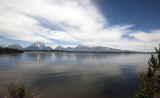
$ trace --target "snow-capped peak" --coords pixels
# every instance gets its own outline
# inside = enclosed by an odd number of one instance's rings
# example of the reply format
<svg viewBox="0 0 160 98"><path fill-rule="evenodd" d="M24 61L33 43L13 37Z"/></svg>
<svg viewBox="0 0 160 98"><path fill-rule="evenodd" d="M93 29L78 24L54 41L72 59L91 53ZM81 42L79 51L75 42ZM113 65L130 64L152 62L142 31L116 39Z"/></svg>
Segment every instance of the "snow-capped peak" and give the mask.
<svg viewBox="0 0 160 98"><path fill-rule="evenodd" d="M38 41L29 46L24 49L26 50L53 50L51 47L45 46L45 44L41 42Z"/></svg>
<svg viewBox="0 0 160 98"><path fill-rule="evenodd" d="M30 46L35 46L40 47L45 46L44 43L38 41L32 45Z"/></svg>
<svg viewBox="0 0 160 98"><path fill-rule="evenodd" d="M19 50L23 50L23 47L21 45L17 44L12 44L8 46L8 48L19 49Z"/></svg>

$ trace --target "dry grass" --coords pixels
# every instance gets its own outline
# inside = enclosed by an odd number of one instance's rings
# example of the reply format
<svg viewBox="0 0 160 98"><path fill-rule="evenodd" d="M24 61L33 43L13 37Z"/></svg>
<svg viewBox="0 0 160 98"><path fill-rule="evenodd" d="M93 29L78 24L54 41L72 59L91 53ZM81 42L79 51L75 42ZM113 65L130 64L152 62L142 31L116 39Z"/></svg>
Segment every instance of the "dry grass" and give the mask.
<svg viewBox="0 0 160 98"><path fill-rule="evenodd" d="M40 98L40 96L37 92L36 90L29 90L31 91L27 90L27 89L24 85L24 84L18 81L15 82L10 84L4 91L1 95L0 98Z"/></svg>

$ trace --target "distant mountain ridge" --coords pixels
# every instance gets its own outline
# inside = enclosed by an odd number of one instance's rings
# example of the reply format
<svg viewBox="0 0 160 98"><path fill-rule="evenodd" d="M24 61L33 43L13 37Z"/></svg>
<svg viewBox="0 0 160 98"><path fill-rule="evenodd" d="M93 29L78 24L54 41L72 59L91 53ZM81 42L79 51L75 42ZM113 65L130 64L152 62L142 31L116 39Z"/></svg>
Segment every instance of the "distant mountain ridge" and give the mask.
<svg viewBox="0 0 160 98"><path fill-rule="evenodd" d="M45 46L45 44L41 42L37 41L38 42L34 43L31 45L23 49L26 50L53 50L51 47Z"/></svg>
<svg viewBox="0 0 160 98"><path fill-rule="evenodd" d="M2 45L0 45L0 47L5 48L9 46L10 45L4 44Z"/></svg>
<svg viewBox="0 0 160 98"><path fill-rule="evenodd" d="M0 45L0 48L9 48L21 50L53 50L51 47L45 46L45 44L41 42L38 41L29 46L25 48L24 49L21 45L17 44L13 44L9 45L5 44L4 45Z"/></svg>
<svg viewBox="0 0 160 98"><path fill-rule="evenodd" d="M23 50L23 47L21 45L17 44L10 44L12 45L2 44L4 45L0 45L1 48L10 48L14 49Z"/></svg>
<svg viewBox="0 0 160 98"><path fill-rule="evenodd" d="M5 44L6 45L0 45L0 48L10 48L22 50L36 50L34 51L39 50L53 50L66 51L81 52L130 52L132 51L124 50L116 49L107 47L97 46L88 47L88 46L79 45L75 47L66 47L66 48L62 46L58 46L54 49L50 48L52 47L46 46L45 45L45 44L41 42L38 41L29 46L25 48L24 49L21 45L17 44L13 44L9 45Z"/></svg>
<svg viewBox="0 0 160 98"><path fill-rule="evenodd" d="M127 50L123 50L106 47L96 46L94 46L91 47L79 45L74 48L70 47L65 48L61 46L57 46L55 49L55 50L68 51L73 51L86 52L131 52Z"/></svg>
<svg viewBox="0 0 160 98"><path fill-rule="evenodd" d="M21 50L23 50L23 47L21 45L17 44L12 44L10 45L6 48L11 48Z"/></svg>

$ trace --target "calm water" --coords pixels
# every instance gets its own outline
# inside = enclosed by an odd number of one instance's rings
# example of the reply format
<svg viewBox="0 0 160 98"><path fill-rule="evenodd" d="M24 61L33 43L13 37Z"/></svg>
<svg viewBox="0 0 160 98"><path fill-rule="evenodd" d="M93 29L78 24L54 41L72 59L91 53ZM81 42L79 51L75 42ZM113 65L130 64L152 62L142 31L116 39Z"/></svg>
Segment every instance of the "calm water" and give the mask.
<svg viewBox="0 0 160 98"><path fill-rule="evenodd" d="M124 54L108 53L110 54L104 53L25 53L21 54L0 54L0 91L4 88L11 82L16 81L14 80L19 79L30 89L34 88L38 89L40 95L46 98L98 98L96 97L103 98L133 98L134 92L138 87L138 82L137 78L141 72L145 71L148 66L147 61L151 54Z"/></svg>

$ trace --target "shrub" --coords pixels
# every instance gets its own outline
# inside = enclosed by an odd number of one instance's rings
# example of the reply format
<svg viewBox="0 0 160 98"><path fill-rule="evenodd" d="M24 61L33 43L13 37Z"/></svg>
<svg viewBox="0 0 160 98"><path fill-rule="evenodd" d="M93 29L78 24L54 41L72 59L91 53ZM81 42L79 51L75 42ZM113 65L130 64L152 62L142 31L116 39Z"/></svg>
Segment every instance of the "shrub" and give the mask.
<svg viewBox="0 0 160 98"><path fill-rule="evenodd" d="M19 82L16 82L12 83L8 86L4 92L3 96L2 94L3 98L39 98L40 96L36 93L35 89L34 91L28 91L24 85L25 84L23 84Z"/></svg>

